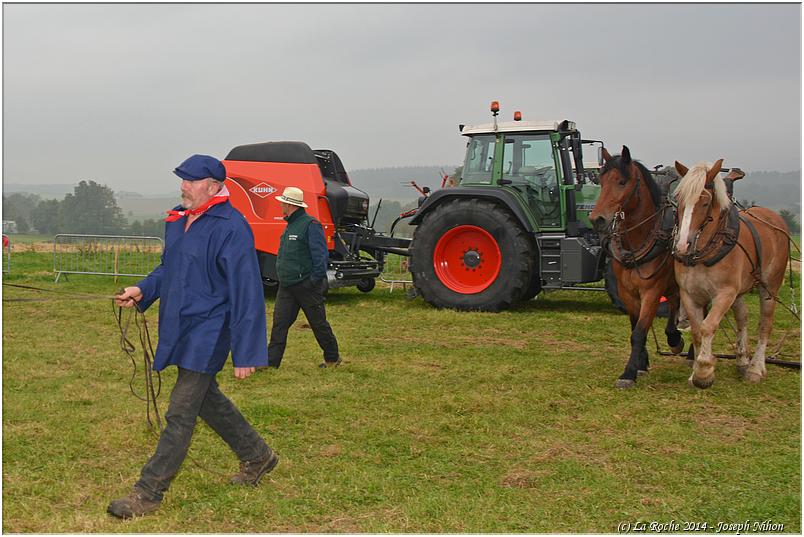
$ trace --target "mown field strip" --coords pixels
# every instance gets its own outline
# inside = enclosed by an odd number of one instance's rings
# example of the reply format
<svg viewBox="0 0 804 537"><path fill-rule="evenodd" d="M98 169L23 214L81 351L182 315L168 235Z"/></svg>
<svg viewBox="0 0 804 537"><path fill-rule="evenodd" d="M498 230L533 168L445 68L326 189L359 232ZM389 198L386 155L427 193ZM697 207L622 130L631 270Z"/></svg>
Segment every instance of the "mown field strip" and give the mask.
<svg viewBox="0 0 804 537"><path fill-rule="evenodd" d="M187 462L173 484L159 513L123 523L104 513L109 500L127 492L156 445L145 421L145 406L128 391L132 365L119 349L111 304L105 301L5 302L3 308L3 530L7 532L68 533L391 532L616 532L620 523L684 521L709 524L773 520L790 533L801 532L801 372L768 365L768 380L756 386L741 382L732 360L719 361L715 385L705 392L687 387L688 368L683 358L651 355L651 370L632 390L618 391L613 386L628 357L628 320L611 307L604 293L555 291L503 314L442 312L380 284L371 294L339 289L328 297L329 317L341 345L345 365L335 370L319 370L320 352L302 316L293 328L281 370L262 370L245 381L235 381L230 365L218 376L222 388L269 441L282 461L257 489L231 488L224 479ZM76 275L54 286L50 255L21 250L6 281L104 295L134 280ZM238 462L219 438L200 422L189 453L203 466L234 473ZM771 349L784 333L783 352L800 359L800 321L779 309ZM757 299L749 296L751 337L756 342ZM170 368L163 375L162 409L176 374ZM714 344L718 352L731 352L725 330ZM4 297L27 296L26 291L3 288ZM154 328L158 319L155 309L147 314ZM274 299L265 299L270 318Z"/></svg>

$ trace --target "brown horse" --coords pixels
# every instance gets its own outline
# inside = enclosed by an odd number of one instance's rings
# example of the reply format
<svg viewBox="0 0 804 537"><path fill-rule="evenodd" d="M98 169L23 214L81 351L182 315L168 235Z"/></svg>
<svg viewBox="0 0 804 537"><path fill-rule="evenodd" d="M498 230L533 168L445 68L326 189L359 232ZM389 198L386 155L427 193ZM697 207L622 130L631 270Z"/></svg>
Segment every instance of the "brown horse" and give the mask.
<svg viewBox="0 0 804 537"><path fill-rule="evenodd" d="M604 165L600 173L601 193L589 218L607 243L608 254L611 258L620 296L631 321L631 353L624 371L615 384L620 388L628 388L635 385L638 373L647 373L649 365L646 343L647 333L653 322L662 296L668 297L670 313L665 331L668 343L674 353L682 352L684 343L676 326L679 298L674 276L670 247L673 224L673 208L647 169L640 163L631 159L629 148L624 146L621 155L613 157L603 148Z"/></svg>
<svg viewBox="0 0 804 537"><path fill-rule="evenodd" d="M675 272L681 295L681 301L689 320L696 354L690 384L707 389L714 381L715 357L712 352L712 338L728 308L734 311L737 327L736 359L738 370L746 381L756 383L766 376L765 352L772 327L776 296L784 278L789 254L788 229L783 219L771 210L757 206L738 212L728 195L723 178L719 175L722 159L711 165L701 163L689 169L676 161L675 167L683 178L676 191L679 221L678 233L674 244ZM742 296L754 287L758 287L760 302L759 340L752 360L748 360L747 309ZM708 313L703 309L711 303Z"/></svg>

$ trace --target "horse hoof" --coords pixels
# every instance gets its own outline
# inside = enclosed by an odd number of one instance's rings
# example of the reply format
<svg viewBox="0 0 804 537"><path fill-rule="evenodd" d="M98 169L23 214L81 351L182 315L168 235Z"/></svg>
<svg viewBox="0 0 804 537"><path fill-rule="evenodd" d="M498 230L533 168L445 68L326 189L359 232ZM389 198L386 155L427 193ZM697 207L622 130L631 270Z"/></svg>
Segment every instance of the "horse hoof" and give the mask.
<svg viewBox="0 0 804 537"><path fill-rule="evenodd" d="M751 384L756 384L761 382L763 378L762 375L752 371L747 371L742 375L745 381Z"/></svg>
<svg viewBox="0 0 804 537"><path fill-rule="evenodd" d="M686 360L687 365L689 368L693 368L694 364L694 360L688 360L690 359Z"/></svg>
<svg viewBox="0 0 804 537"><path fill-rule="evenodd" d="M621 389L626 389L634 387L636 385L636 381L635 380L627 379L618 379L615 384L616 388Z"/></svg>
<svg viewBox="0 0 804 537"><path fill-rule="evenodd" d="M746 374L748 370L748 366L746 365L744 366L737 366L737 370L739 375L744 378L746 377Z"/></svg>
<svg viewBox="0 0 804 537"><path fill-rule="evenodd" d="M646 375L650 372L647 370L638 370L637 373L638 376L641 376Z"/></svg>
<svg viewBox="0 0 804 537"><path fill-rule="evenodd" d="M713 376L707 379L700 379L696 377L692 376L689 380L690 385L702 389L706 389L710 387L714 382L715 378Z"/></svg>
<svg viewBox="0 0 804 537"><path fill-rule="evenodd" d="M676 355L680 354L683 352L685 345L683 338L682 338L679 343L679 344L675 346L671 346L671 352Z"/></svg>

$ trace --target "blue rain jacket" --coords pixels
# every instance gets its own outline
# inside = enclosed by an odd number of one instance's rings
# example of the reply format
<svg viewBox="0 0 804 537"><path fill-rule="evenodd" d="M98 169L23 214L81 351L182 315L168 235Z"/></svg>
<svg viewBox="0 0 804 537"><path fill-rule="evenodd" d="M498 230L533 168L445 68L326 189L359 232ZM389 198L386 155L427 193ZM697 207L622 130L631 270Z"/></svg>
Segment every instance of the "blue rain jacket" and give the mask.
<svg viewBox="0 0 804 537"><path fill-rule="evenodd" d="M202 373L215 374L221 370L231 349L233 364L237 367L267 366L266 313L260 272L251 229L243 216L227 202L213 206L195 221L185 234L186 216L165 225L165 249L159 266L137 285L144 294L139 306L144 310L159 298L158 343L153 368L158 371L172 365Z"/></svg>

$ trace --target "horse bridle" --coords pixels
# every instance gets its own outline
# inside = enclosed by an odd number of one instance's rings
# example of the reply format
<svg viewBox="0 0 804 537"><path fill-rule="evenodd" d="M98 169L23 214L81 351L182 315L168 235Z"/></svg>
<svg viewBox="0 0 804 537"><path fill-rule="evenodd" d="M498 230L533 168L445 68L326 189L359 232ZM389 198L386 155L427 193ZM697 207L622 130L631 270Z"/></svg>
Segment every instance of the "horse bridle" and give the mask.
<svg viewBox="0 0 804 537"><path fill-rule="evenodd" d="M656 257L654 250L659 240L668 241L673 234L663 233L661 229L663 218L658 218L667 207L667 203L660 203L656 211L646 218L624 230L619 229L620 224L625 221L625 207L629 205L635 195L637 206L641 203L640 187L642 172L637 170L636 184L624 201L619 205L611 224L606 248L609 255L626 267L636 269L638 275L643 279L650 279L661 270L670 257L669 250L657 269L650 276L643 276L639 271L640 265ZM623 247L622 237L627 233L639 227L652 219L656 219L652 232L648 234L644 241L635 249L629 250ZM614 241L619 244L619 252L615 252L613 246Z"/></svg>
<svg viewBox="0 0 804 537"><path fill-rule="evenodd" d="M694 266L702 261L709 266L723 257L736 243L738 229L732 229L729 225L729 208L721 208L715 231L704 246L698 249L698 242L703 232L714 220L710 210L695 231L690 241L690 246L687 254L683 255L678 254L676 242L677 237L679 212L676 210L676 227L673 233L673 242L672 253L673 257L687 266ZM705 183L703 192L709 196L711 202L715 196L708 190L713 187L713 182ZM711 256L713 259L705 259Z"/></svg>
<svg viewBox="0 0 804 537"><path fill-rule="evenodd" d="M626 200L619 204L618 209L614 214L610 228L610 234L612 237L621 233L617 228L619 223L625 219L625 214L624 207L627 206L635 194L637 198L637 207L641 201L641 198L639 192L640 180L638 176L635 181L635 185L626 199ZM625 233L635 228L633 227L625 230ZM641 225L644 221L637 225Z"/></svg>

